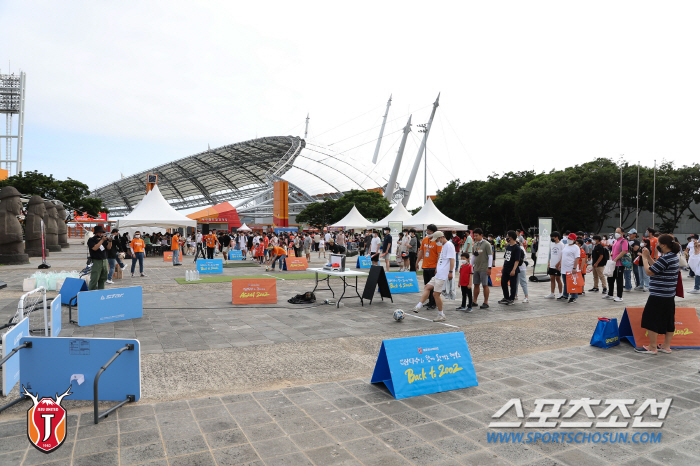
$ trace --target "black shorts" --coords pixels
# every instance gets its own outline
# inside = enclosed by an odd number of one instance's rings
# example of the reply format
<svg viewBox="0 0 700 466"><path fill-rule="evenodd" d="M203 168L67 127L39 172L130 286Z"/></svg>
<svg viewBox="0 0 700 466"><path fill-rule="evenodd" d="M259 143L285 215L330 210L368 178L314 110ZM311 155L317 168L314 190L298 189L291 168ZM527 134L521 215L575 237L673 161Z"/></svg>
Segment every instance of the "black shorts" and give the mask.
<svg viewBox="0 0 700 466"><path fill-rule="evenodd" d="M561 276L561 271L556 269L557 268L548 268L547 275L560 276Z"/></svg>
<svg viewBox="0 0 700 466"><path fill-rule="evenodd" d="M674 297L669 297L649 296L642 315L641 327L645 329L659 334L663 334L675 331L675 301Z"/></svg>

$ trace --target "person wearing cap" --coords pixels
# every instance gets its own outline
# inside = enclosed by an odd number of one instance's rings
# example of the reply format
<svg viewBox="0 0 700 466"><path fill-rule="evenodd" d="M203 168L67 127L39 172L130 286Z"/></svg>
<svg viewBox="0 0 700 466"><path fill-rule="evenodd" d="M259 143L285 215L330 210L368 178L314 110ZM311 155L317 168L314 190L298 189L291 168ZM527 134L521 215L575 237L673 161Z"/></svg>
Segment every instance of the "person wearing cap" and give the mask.
<svg viewBox="0 0 700 466"><path fill-rule="evenodd" d="M428 296L432 293L438 310L438 315L434 322L441 322L447 320L443 311L443 303L441 298L441 294L448 280L452 280L454 275L455 263L455 252L454 245L444 233L440 231L436 231L431 238L435 243L441 246L440 256L438 260L435 274L430 281L425 287L419 301L414 308L415 313L419 312Z"/></svg>
<svg viewBox="0 0 700 466"><path fill-rule="evenodd" d="M122 261L120 255L121 251L120 241L112 241L112 247L107 250L107 257L109 269L106 283L111 284L115 283L112 280L116 266L117 262L123 271L126 267ZM113 238L119 238L119 231L116 228L111 231Z"/></svg>
<svg viewBox="0 0 700 466"><path fill-rule="evenodd" d="M388 226L383 228L384 234L382 245L382 253L380 254L380 258L384 257L386 267L386 271L389 272L390 270L390 257L393 243L393 239L390 233L391 230Z"/></svg>
<svg viewBox="0 0 700 466"><path fill-rule="evenodd" d="M563 294L557 299L568 302L569 304L576 303L578 294L576 293L568 293L566 276L569 274L576 273L576 267L579 263L581 255L581 250L577 242L577 237L575 233L570 233L567 237L567 243L562 252L561 267L561 271L563 278Z"/></svg>
<svg viewBox="0 0 700 466"><path fill-rule="evenodd" d="M112 248L112 242L111 237L105 236L105 228L101 225L94 226L94 236L88 239L87 244L92 262L92 266L90 274L89 286L88 290L104 289L108 276L109 270L107 256L107 251Z"/></svg>

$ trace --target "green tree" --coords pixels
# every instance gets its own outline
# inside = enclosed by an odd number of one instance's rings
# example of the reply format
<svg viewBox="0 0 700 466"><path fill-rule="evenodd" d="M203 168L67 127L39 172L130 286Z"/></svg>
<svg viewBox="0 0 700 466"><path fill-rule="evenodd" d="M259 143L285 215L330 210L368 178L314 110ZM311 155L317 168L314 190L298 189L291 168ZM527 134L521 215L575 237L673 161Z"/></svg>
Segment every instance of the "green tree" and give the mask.
<svg viewBox="0 0 700 466"><path fill-rule="evenodd" d="M700 165L697 164L675 168L673 162L664 162L658 167L656 181L656 214L661 221L657 223L660 230L666 232L672 232L676 229L681 218L688 212L691 219L700 220L698 216L699 212L695 212L691 207L693 203L700 204ZM652 196L647 196L645 210L652 211Z"/></svg>
<svg viewBox="0 0 700 466"><path fill-rule="evenodd" d="M51 175L44 175L35 170L20 173L0 182L0 188L7 186L13 186L22 194L26 196L37 195L50 200L59 200L66 206L67 210L73 209L79 212L86 212L90 215L96 215L101 212L107 212L100 199L89 197L90 192L88 186L78 181L69 178L65 181L57 180Z"/></svg>
<svg viewBox="0 0 700 466"><path fill-rule="evenodd" d="M379 220L385 217L392 211L389 201L378 191L372 191L352 190L335 201L332 216L332 224L338 221L348 214L354 205L357 209L365 218Z"/></svg>
<svg viewBox="0 0 700 466"><path fill-rule="evenodd" d="M321 230L332 223L332 213L334 208L335 200L328 200L319 202L315 202L308 205L296 216L297 223L305 223Z"/></svg>

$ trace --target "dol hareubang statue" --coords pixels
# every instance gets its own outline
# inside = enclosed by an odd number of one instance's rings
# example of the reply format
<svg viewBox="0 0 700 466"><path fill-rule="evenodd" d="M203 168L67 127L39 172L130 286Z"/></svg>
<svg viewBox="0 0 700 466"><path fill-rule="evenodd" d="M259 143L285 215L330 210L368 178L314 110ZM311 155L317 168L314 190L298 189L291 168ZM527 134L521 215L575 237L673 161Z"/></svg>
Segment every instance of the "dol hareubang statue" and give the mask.
<svg viewBox="0 0 700 466"><path fill-rule="evenodd" d="M21 214L22 209L21 194L13 186L5 186L0 191L0 264L12 265L29 263L29 257L24 250L22 228L17 216Z"/></svg>
<svg viewBox="0 0 700 466"><path fill-rule="evenodd" d="M46 211L46 214L44 218L45 228L46 246L50 251L61 252L61 247L58 241L58 228L57 224L58 216L56 206L50 200L45 200L44 203Z"/></svg>
<svg viewBox="0 0 700 466"><path fill-rule="evenodd" d="M27 207L28 214L25 218L25 250L28 255L32 257L42 257L42 242L41 223L47 214L43 199L37 195L31 197ZM44 250L46 257L49 257L49 249ZM46 231L46 224L43 229Z"/></svg>
<svg viewBox="0 0 700 466"><path fill-rule="evenodd" d="M68 229L65 221L66 219L66 213L64 205L61 201L55 201L55 204L58 218L57 219L58 238L58 242L61 248L66 248L70 247L68 240Z"/></svg>

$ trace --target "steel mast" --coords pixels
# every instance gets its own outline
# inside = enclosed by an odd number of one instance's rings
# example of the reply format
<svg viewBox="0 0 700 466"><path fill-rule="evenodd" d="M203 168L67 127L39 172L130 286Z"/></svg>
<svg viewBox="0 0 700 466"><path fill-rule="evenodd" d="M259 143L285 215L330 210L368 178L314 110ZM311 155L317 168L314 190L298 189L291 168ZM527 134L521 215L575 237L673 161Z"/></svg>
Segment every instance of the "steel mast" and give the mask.
<svg viewBox="0 0 700 466"><path fill-rule="evenodd" d="M438 94L431 113L430 118L425 129L424 135L422 140L406 187L407 193L403 200L403 205L406 206L413 191L413 188L417 173L421 160L421 155L426 148L426 144L437 108L439 105L440 94ZM426 171L427 169L427 153L426 155Z"/></svg>
<svg viewBox="0 0 700 466"><path fill-rule="evenodd" d="M306 120L305 133L304 139L306 139L308 134L309 116L308 112L307 115Z"/></svg>
<svg viewBox="0 0 700 466"><path fill-rule="evenodd" d="M389 110L392 100L393 93L388 100L385 114L383 118L383 121L380 132L375 149L372 161L373 164L376 164L382 140L386 122Z"/></svg>
<svg viewBox="0 0 700 466"><path fill-rule="evenodd" d="M384 194L385 198L391 203L393 200L394 189L398 175L399 170L408 135L411 130L411 123L412 115L410 115L406 125L403 131L403 136L397 154L395 161L386 190Z"/></svg>

